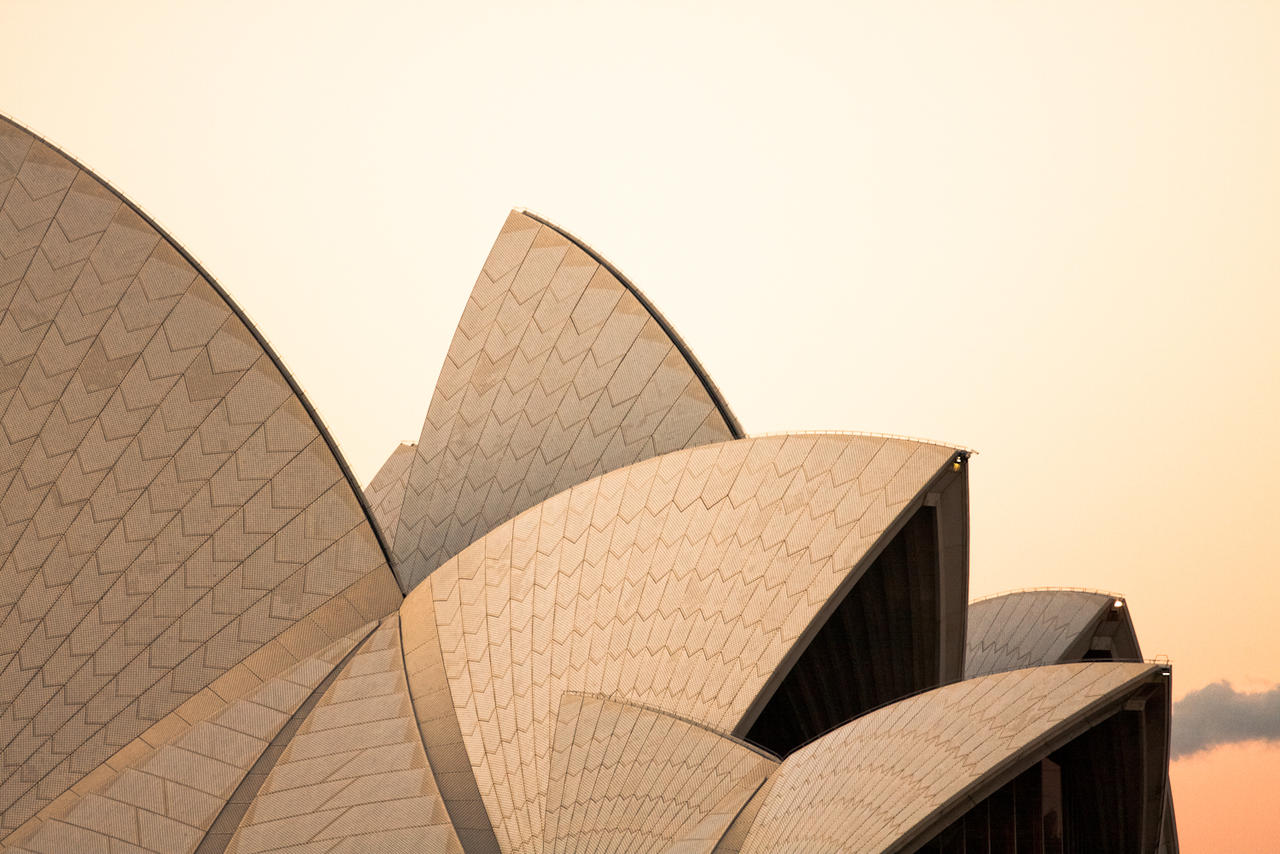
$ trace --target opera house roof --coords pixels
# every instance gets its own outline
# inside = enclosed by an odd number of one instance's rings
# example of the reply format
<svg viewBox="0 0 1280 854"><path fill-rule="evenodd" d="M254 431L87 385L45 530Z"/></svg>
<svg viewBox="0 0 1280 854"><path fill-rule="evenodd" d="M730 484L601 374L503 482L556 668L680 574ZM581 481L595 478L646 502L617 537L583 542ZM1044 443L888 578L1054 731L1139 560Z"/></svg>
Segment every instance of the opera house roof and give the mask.
<svg viewBox="0 0 1280 854"><path fill-rule="evenodd" d="M139 210L96 176L22 127L0 118L0 850L16 852L697 852L1176 852L1168 781L1169 665L1143 662L1123 597L1071 589L1026 591L968 602L968 481L971 452L960 446L863 432L748 436L673 326L610 264L567 232L523 210L508 216L472 290L414 443L401 444L363 491L295 381L220 285Z"/></svg>

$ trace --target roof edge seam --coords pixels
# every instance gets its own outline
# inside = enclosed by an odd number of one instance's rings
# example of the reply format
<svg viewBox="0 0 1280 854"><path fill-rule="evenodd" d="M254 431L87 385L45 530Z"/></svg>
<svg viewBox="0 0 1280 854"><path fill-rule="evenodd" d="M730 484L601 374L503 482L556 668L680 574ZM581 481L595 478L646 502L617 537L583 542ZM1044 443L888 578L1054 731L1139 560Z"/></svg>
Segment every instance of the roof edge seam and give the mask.
<svg viewBox="0 0 1280 854"><path fill-rule="evenodd" d="M561 694L561 703L564 697L570 695L599 700L638 709L685 723L724 739L755 753L761 758L772 761L776 765L781 763L782 758L762 747L728 733L723 732L704 722L648 704L615 697L604 693L568 690L563 690Z"/></svg>
<svg viewBox="0 0 1280 854"><path fill-rule="evenodd" d="M286 365L247 314L214 277L193 255L149 214L111 183L81 161L28 127L5 114L0 114L0 118L28 134L57 153L106 188L153 229L208 283L247 329L282 376L293 393L298 399L333 455L364 513L385 560L388 572L395 576L391 553L359 485L328 428Z"/></svg>
<svg viewBox="0 0 1280 854"><path fill-rule="evenodd" d="M932 832L939 832L957 817L1017 776L1027 756L1047 755L1117 712L1116 705L1159 673L1160 667L1153 665L1099 697L1092 703L1060 721L1043 734L1024 745L1021 750L1001 761L910 827L899 834L894 844L885 853L910 851ZM1124 664L1120 662L1090 662L1086 665ZM1068 667L1072 664L1055 664L1042 667Z"/></svg>
<svg viewBox="0 0 1280 854"><path fill-rule="evenodd" d="M757 796L761 796L761 791L779 769L775 767L759 781L750 794L730 819L716 839L710 850L707 854L715 854L736 823ZM751 828L754 824L754 818L751 825L746 828L743 837L744 843L750 832ZM762 808L767 800L768 792L765 792L759 808Z"/></svg>
<svg viewBox="0 0 1280 854"><path fill-rule="evenodd" d="M515 208L519 213L557 232L587 254L618 280L637 300L668 337L683 357L701 384L728 427L734 439L748 438L740 423L731 410L719 389L688 345L670 322L632 281L607 259L583 240L542 216L524 208Z"/></svg>
<svg viewBox="0 0 1280 854"><path fill-rule="evenodd" d="M833 428L829 429L809 429L766 431L750 434L743 438L776 438L814 436L851 436L897 440L951 449L966 458L978 455L980 451L956 443L911 435L874 431Z"/></svg>
<svg viewBox="0 0 1280 854"><path fill-rule="evenodd" d="M968 605L972 605L1004 597L1028 593L1045 592L1081 593L1101 596L1113 599L1126 600L1124 594L1112 591L1090 588L1067 586L1038 586L1032 587L1019 588L988 594L969 600Z"/></svg>
<svg viewBox="0 0 1280 854"><path fill-rule="evenodd" d="M400 660L405 688L405 693L409 700L409 710L413 717L413 732L419 736L418 742L429 772L440 804L445 806L445 811L451 832L457 838L457 828L440 789L438 773L431 762L426 742L423 736L416 702L411 686L407 662L407 652L405 646L403 631L403 617L398 609L396 613L396 632L400 655ZM452 693L446 678L445 686L450 692L450 701L452 704Z"/></svg>
<svg viewBox="0 0 1280 854"><path fill-rule="evenodd" d="M776 665L772 677L766 680L739 719L733 730L735 737L744 738L800 659L843 600L851 592L893 539L922 505L930 490L949 474L948 465L952 461L949 457L926 479L921 487L902 507L863 554L847 571L826 602L813 615L804 629ZM849 722L846 721L818 734L792 749L787 755L791 755ZM850 719L856 719L905 698L904 696L880 705ZM926 688L908 695L912 696L934 689Z"/></svg>
<svg viewBox="0 0 1280 854"><path fill-rule="evenodd" d="M445 708L445 716L437 719L444 722L444 726L458 735L455 743L461 745L466 770L459 775L464 778L461 783L466 789L468 781L475 796L483 826L462 823L465 817L454 798L447 794L432 763L432 749L426 738L414 695L414 682L407 665L408 650L405 643L403 606L398 613L400 637L401 659L406 679L406 685L421 745L449 823L465 850L468 843L463 842L461 837L472 831L488 837L492 844L484 844L479 850L483 852L501 852L501 847L496 837L497 827L481 792L469 752L463 739L451 682L447 674L436 611L434 596L428 576L411 590L424 598L422 620L426 625L426 637L415 649L415 654L425 648L427 656L432 659L428 667L438 666L441 675L440 690L448 700L440 705ZM436 746L436 757L440 756L440 745Z"/></svg>
<svg viewBox="0 0 1280 854"><path fill-rule="evenodd" d="M222 854L243 825L247 812L242 814L238 823L224 844L219 848L216 840L211 841L214 826L229 812L234 798L245 793L244 789L254 783L248 778L262 764L266 769L266 773L254 788L250 803L254 801L279 762L292 739L283 745L282 751L270 760L267 755L281 732L295 720L299 719L297 733L306 722L324 696L341 675L350 661L361 649L382 623L381 619L374 621L335 665L281 725L254 762L242 775L238 784L227 797L217 814L204 831L200 841L194 850L194 854Z"/></svg>

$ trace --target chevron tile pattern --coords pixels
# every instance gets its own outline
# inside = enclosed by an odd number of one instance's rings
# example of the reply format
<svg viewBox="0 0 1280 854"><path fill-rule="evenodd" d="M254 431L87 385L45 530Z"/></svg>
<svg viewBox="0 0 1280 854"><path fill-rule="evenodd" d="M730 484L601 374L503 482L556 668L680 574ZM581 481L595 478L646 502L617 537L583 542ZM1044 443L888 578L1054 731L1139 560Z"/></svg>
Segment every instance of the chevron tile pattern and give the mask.
<svg viewBox="0 0 1280 854"><path fill-rule="evenodd" d="M314 422L271 358L223 298L164 237L98 180L16 126L0 120L1 251L6 279L0 290L0 662L0 835L14 830L125 745L309 613L349 590L362 598L332 629L344 634L396 607L392 576L356 496ZM361 583L367 578L384 580L379 591Z"/></svg>
<svg viewBox="0 0 1280 854"><path fill-rule="evenodd" d="M435 773L446 808L465 851L469 854L497 854L502 851L494 832L485 804L478 787L459 722L441 648L433 600L428 595L408 596L400 610L405 667L414 710L426 755Z"/></svg>
<svg viewBox="0 0 1280 854"><path fill-rule="evenodd" d="M1025 667L1059 663L1066 652L1112 606L1114 596L1104 593L1070 590L1033 590L993 597L973 602L969 608L965 675L973 677Z"/></svg>
<svg viewBox="0 0 1280 854"><path fill-rule="evenodd" d="M733 785L715 805L692 827L681 832L674 843L664 849L667 854L714 854L722 849L718 847L730 833L734 824L746 806L767 782L767 778L759 778L751 774Z"/></svg>
<svg viewBox="0 0 1280 854"><path fill-rule="evenodd" d="M691 722L643 707L595 696L564 693L556 717L544 828L545 850L559 854L583 851L607 851L619 854L658 854L667 850L673 840L700 833L718 838L733 816L723 817L736 794L738 809L778 762L743 744ZM698 829L703 820L711 827Z"/></svg>
<svg viewBox="0 0 1280 854"><path fill-rule="evenodd" d="M13 851L143 851L165 854L194 851L235 789L281 727L346 654L374 627L367 625L265 682L247 696L231 701L206 720L182 721L185 725L171 740L143 747L119 769L89 777L9 838Z"/></svg>
<svg viewBox="0 0 1280 854"><path fill-rule="evenodd" d="M916 828L1001 766L1014 765L1023 754L1027 765L1055 747L1045 741L1066 724L1112 705L1158 675L1159 667L1137 663L1091 662L1020 670L963 681L909 698L857 719L788 756L773 777L771 787L742 848L742 854L807 854L814 851L853 852L909 851L926 841L912 834Z"/></svg>
<svg viewBox="0 0 1280 854"><path fill-rule="evenodd" d="M462 848L450 823L420 740L405 675L398 616L392 615L365 642L291 740L255 798L227 850L233 854L304 850L313 852L417 851L462 854Z"/></svg>
<svg viewBox="0 0 1280 854"><path fill-rule="evenodd" d="M777 774L772 774L756 790L734 816L727 829L712 848L712 854L740 854L749 832L761 807L768 799L770 790L777 778Z"/></svg>
<svg viewBox="0 0 1280 854"><path fill-rule="evenodd" d="M590 480L505 523L438 570L406 599L405 614L417 599L429 597L453 711L479 791L503 852L545 850L544 816L554 722L560 696L566 691L599 694L685 717L717 731L732 732L798 638L870 548L955 455L950 447L866 436L820 435L746 439L671 453ZM440 695L438 686L423 686L415 691Z"/></svg>
<svg viewBox="0 0 1280 854"><path fill-rule="evenodd" d="M540 501L599 474L664 453L736 437L723 404L712 399L709 386L633 290L562 233L522 213L512 211L485 262L462 317L431 400L405 494L393 551L401 587L407 592L450 557L493 528Z"/></svg>
<svg viewBox="0 0 1280 854"><path fill-rule="evenodd" d="M1006 669L905 698L859 717L829 686L893 667L933 668L894 657L904 635L960 637L968 544L966 452L949 445L863 434L819 433L747 438L682 340L638 291L597 254L558 228L518 210L509 216L475 282L416 442L400 445L361 494L309 403L225 293L141 213L103 182L20 126L0 118L0 853L207 854L418 852L450 854L761 854L775 852L914 850L1012 774L1123 706L1125 725L1094 734L1127 764L1098 772L1141 792L1141 811L1117 803L1094 806L1124 841L1142 838L1142 854L1177 852L1161 740L1168 718L1167 668L1119 662L1052 663L1082 647L1136 661L1140 656L1130 620L1105 593L1031 592L976 602L969 608L969 673ZM740 740L745 732L817 732L847 721L781 760ZM911 602L910 626L871 626L878 602ZM948 640L938 683L959 669ZM1006 800L981 802L1014 821ZM1104 761L1081 749L1075 769Z"/></svg>
<svg viewBox="0 0 1280 854"><path fill-rule="evenodd" d="M416 445L412 443L401 443L392 453L364 490L365 500L372 512L385 542L389 547L394 538L414 455Z"/></svg>

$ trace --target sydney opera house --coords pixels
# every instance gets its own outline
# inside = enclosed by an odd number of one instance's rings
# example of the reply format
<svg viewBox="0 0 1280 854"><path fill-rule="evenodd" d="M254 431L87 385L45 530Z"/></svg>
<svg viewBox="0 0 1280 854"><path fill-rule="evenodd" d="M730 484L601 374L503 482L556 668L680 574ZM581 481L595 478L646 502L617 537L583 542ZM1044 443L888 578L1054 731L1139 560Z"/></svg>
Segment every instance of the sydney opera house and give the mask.
<svg viewBox="0 0 1280 854"><path fill-rule="evenodd" d="M968 601L968 452L960 446L865 433L748 436L684 342L628 280L575 237L524 211L508 216L470 294L415 444L402 444L363 491L292 377L222 288L151 221L103 181L19 125L0 121L0 851L13 852L468 852L634 852L708 854L781 852L1150 853L1178 850L1167 777L1170 668L1144 662L1123 598L1073 589L1025 591Z"/></svg>

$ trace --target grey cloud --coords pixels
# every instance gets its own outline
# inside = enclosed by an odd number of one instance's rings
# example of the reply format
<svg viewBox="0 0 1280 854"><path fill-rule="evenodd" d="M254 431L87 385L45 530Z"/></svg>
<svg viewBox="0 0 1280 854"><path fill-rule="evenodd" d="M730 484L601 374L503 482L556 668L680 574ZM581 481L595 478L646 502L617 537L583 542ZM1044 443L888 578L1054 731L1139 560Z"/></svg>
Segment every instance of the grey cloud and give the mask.
<svg viewBox="0 0 1280 854"><path fill-rule="evenodd" d="M1237 692L1224 680L1188 694L1174 705L1172 725L1172 757L1176 759L1219 745L1253 740L1280 741L1280 686L1258 693Z"/></svg>

